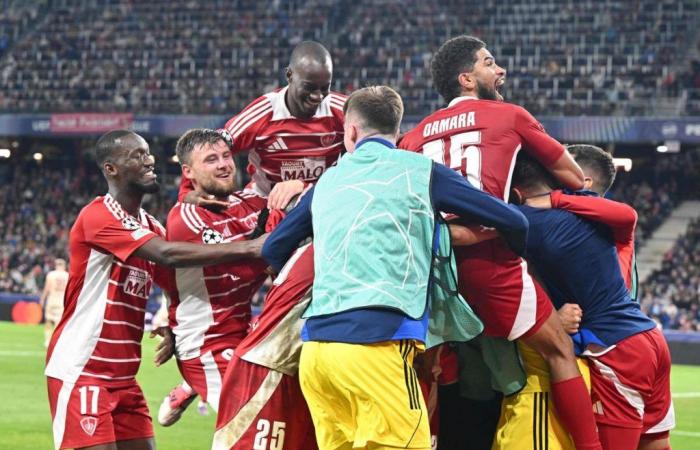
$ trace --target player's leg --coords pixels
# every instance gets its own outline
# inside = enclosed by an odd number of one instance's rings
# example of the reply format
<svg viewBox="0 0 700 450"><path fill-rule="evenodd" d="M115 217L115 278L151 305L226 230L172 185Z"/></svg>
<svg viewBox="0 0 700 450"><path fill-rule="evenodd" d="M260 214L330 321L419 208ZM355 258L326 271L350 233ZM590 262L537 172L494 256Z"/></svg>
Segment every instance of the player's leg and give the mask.
<svg viewBox="0 0 700 450"><path fill-rule="evenodd" d="M158 413L158 421L161 426L169 427L178 421L186 409L196 398L197 394L188 382L184 380L173 388L161 403ZM179 360L177 365L181 366ZM181 372L184 370L180 367Z"/></svg>
<svg viewBox="0 0 700 450"><path fill-rule="evenodd" d="M559 417L569 432L577 448L581 450L600 448L589 393L577 365L571 340L564 330L558 316L552 308L546 320L533 333L524 335L521 339L529 346L536 350L546 361L550 371L552 400Z"/></svg>
<svg viewBox="0 0 700 450"><path fill-rule="evenodd" d="M117 447L120 450L150 450L155 449L154 434L151 418L145 397L138 384L135 382L128 386L112 390L113 395L116 399L116 406L112 414Z"/></svg>
<svg viewBox="0 0 700 450"><path fill-rule="evenodd" d="M659 433L645 434L641 437L639 444L638 450L671 450L669 431Z"/></svg>
<svg viewBox="0 0 700 450"><path fill-rule="evenodd" d="M346 443L351 443L360 448L370 445L400 448L430 449L430 432L427 416L427 409L419 388L416 375L412 365L416 350L416 343L404 340L363 345L311 342L303 343L300 367L300 382L314 422L319 448L323 450L334 449Z"/></svg>

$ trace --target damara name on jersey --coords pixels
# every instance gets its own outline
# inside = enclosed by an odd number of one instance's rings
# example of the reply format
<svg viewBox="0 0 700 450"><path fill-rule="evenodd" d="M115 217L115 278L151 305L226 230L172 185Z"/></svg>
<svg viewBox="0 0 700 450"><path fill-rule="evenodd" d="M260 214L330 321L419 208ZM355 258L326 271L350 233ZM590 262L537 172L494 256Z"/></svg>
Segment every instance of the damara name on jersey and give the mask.
<svg viewBox="0 0 700 450"><path fill-rule="evenodd" d="M463 113L439 120L428 122L423 129L423 137L427 137L453 130L470 126L475 126L475 112L469 112Z"/></svg>

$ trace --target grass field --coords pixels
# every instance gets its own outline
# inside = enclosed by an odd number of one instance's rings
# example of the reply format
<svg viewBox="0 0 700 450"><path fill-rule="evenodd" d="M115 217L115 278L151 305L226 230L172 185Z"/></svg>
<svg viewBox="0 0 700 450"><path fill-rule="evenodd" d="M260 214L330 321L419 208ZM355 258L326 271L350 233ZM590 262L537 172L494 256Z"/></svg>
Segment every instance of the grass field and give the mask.
<svg viewBox="0 0 700 450"><path fill-rule="evenodd" d="M22 326L0 321L0 437L0 449L26 450L53 449L50 416L43 370L44 364L43 331L40 326ZM693 450L700 448L700 366L673 366L672 384L678 428L672 433L672 445L674 450ZM164 428L156 425L156 441L160 450L190 450L209 449L214 425L214 416L200 416L192 406L180 422L171 428ZM150 361L155 341L146 340L144 347L144 361L138 378L147 397L152 413L156 412L162 399L180 379L176 366L171 362L157 370Z"/></svg>

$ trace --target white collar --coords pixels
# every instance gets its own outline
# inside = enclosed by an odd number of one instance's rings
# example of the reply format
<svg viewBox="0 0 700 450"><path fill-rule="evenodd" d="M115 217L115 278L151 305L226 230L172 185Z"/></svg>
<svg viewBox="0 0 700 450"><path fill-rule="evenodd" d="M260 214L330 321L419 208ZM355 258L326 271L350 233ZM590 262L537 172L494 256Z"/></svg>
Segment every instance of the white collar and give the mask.
<svg viewBox="0 0 700 450"><path fill-rule="evenodd" d="M458 103L462 101L469 100L479 100L477 97L473 96L460 96L453 99L453 100L449 102L448 107L451 107Z"/></svg>

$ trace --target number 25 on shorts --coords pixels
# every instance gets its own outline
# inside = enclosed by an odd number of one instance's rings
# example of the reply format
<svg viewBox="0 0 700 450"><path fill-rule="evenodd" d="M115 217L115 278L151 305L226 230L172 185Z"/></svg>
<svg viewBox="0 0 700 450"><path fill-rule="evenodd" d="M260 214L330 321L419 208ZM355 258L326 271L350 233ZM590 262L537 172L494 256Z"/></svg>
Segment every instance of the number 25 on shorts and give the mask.
<svg viewBox="0 0 700 450"><path fill-rule="evenodd" d="M258 432L255 437L253 448L253 450L282 450L284 447L285 429L286 423L284 422L273 421L271 426L270 421L264 419L259 419L256 428Z"/></svg>

